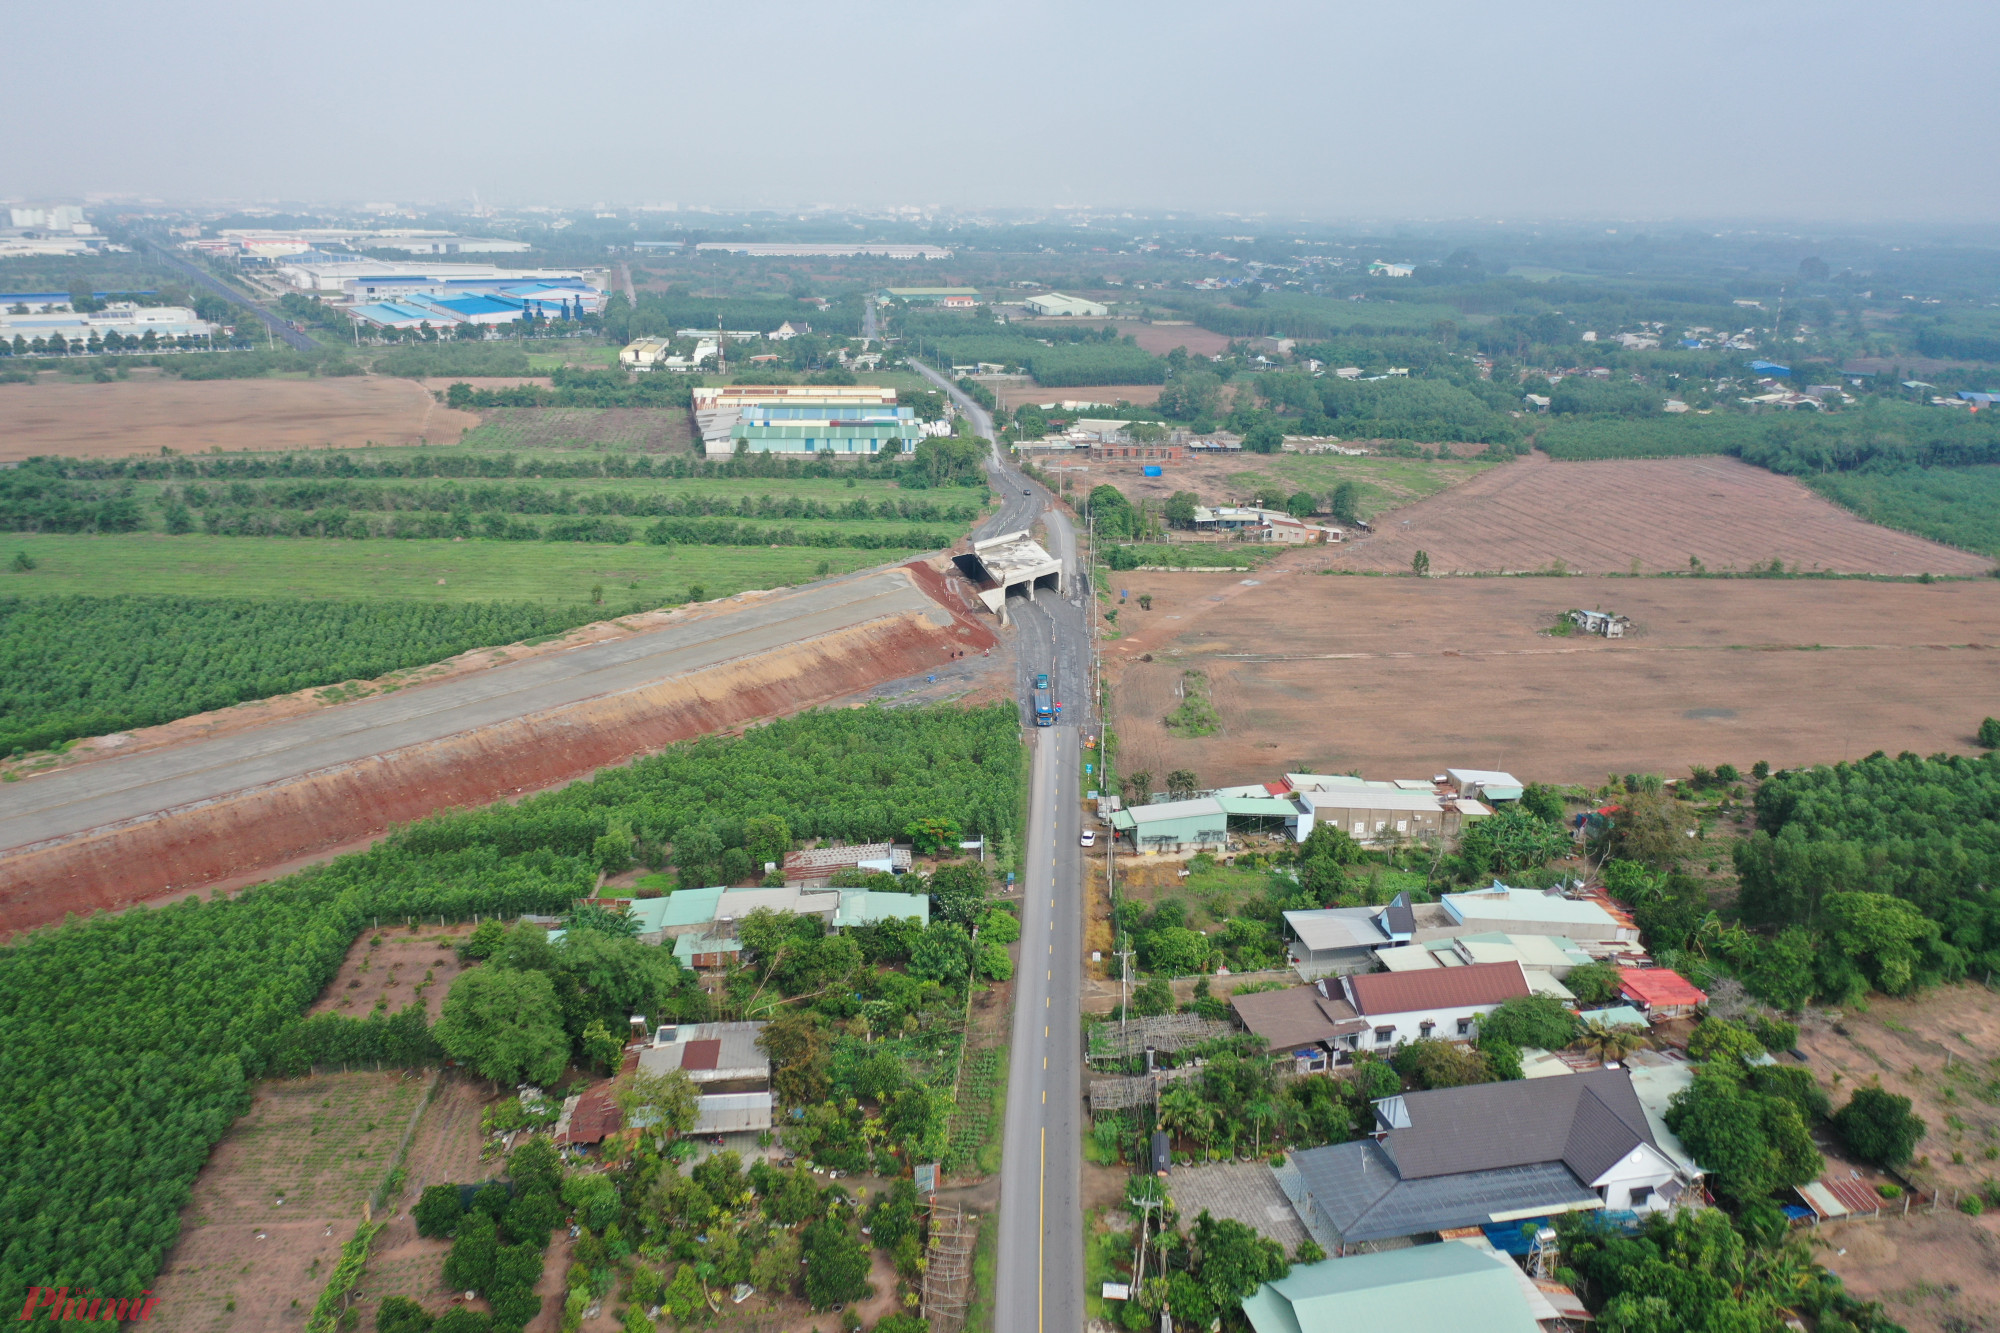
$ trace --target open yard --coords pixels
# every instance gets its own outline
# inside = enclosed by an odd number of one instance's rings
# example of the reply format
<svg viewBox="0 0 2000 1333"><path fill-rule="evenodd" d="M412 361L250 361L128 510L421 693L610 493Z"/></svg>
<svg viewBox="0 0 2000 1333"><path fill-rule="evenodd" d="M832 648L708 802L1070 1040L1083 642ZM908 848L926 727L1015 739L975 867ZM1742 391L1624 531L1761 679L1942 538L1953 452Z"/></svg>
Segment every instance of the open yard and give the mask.
<svg viewBox="0 0 2000 1333"><path fill-rule="evenodd" d="M442 929L426 927L413 934L398 921L365 930L354 942L333 981L312 1008L312 1013L333 1012L364 1019L380 1002L393 1014L418 998L424 1003L428 1022L435 1023L452 982L463 969L455 947L474 929L471 922Z"/></svg>
<svg viewBox="0 0 2000 1333"><path fill-rule="evenodd" d="M77 457L106 457L157 453L165 447L182 453L254 451L452 442L480 420L475 414L448 409L411 380L355 376L324 379L256 379L193 381L144 377L123 381L0 385L0 463L49 454Z"/></svg>
<svg viewBox="0 0 2000 1333"><path fill-rule="evenodd" d="M2000 1328L2000 1216L1990 1212L1976 1219L1943 1207L1935 1213L1913 1211L1907 1218L1835 1222L1814 1231L1814 1258L1840 1277L1848 1290L1856 1297L1883 1302L1887 1317L1913 1333L1989 1333Z"/></svg>
<svg viewBox="0 0 2000 1333"><path fill-rule="evenodd" d="M419 1075L390 1071L266 1081L255 1086L251 1108L225 1135L198 1177L176 1242L155 1287L160 1299L154 1318L174 1333L251 1333L302 1328L340 1253L361 1219L364 1205L391 1168L395 1151L422 1097L425 1081Z"/></svg>
<svg viewBox="0 0 2000 1333"><path fill-rule="evenodd" d="M6 593L167 594L195 596L394 598L453 601L509 600L582 601L600 584L607 604L684 596L689 586L700 585L710 600L745 590L793 585L896 560L898 551L799 547L743 547L592 543L217 537L142 533L112 535L10 534L4 548L27 552L38 566L30 573L0 573L0 590Z"/></svg>
<svg viewBox="0 0 2000 1333"><path fill-rule="evenodd" d="M1982 574L1993 568L1993 560L1871 524L1819 497L1799 482L1723 456L1557 463L1538 453L1482 473L1475 480L1386 517L1374 535L1346 544L1337 553L1340 567L1370 570L1407 570L1417 549L1426 551L1434 573L1535 571L1560 562L1570 573L1687 571L1691 556L1711 570L1743 570L1778 559L1797 570L1900 574Z"/></svg>
<svg viewBox="0 0 2000 1333"><path fill-rule="evenodd" d="M1328 558L1311 549L1280 557L1254 574L1117 573L1112 586L1131 593L1104 653L1124 771L1192 769L1205 785L1265 781L1284 771L1363 772L1372 777L1428 777L1446 766L1501 767L1544 782L1601 782L1609 771L1684 774L1691 764L1770 762L1779 766L1857 758L1870 752L1965 750L2000 696L2000 580L1927 584L1780 580L1337 577L1311 572ZM1186 669L1207 671L1220 732L1192 739L1170 734L1162 724ZM1545 629L1569 607L1604 608L1633 618L1631 638L1553 637Z"/></svg>
<svg viewBox="0 0 2000 1333"><path fill-rule="evenodd" d="M1811 1013L1801 1024L1800 1049L1810 1057L1809 1065L1838 1108L1856 1088L1873 1083L1909 1099L1930 1130L1917 1148L1917 1161L1907 1174L1925 1189L1942 1192L1949 1201L1953 1191L1968 1191L2000 1176L2000 998L1980 983L1936 989L1908 1000L1871 995L1864 1010Z"/></svg>

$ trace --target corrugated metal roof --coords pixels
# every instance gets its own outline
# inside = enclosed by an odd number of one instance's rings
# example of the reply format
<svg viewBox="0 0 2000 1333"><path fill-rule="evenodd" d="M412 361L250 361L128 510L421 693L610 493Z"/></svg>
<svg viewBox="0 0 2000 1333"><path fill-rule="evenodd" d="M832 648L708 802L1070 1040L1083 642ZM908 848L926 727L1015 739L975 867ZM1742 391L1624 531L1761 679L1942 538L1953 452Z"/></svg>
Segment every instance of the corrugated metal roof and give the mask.
<svg viewBox="0 0 2000 1333"><path fill-rule="evenodd" d="M1537 1333L1538 1326L1507 1261L1463 1245L1444 1244L1413 1247L1345 1257L1293 1268L1287 1277L1263 1285L1242 1303L1243 1312L1257 1333L1329 1333L1392 1328L1402 1333Z"/></svg>
<svg viewBox="0 0 2000 1333"><path fill-rule="evenodd" d="M1457 919L1506 920L1615 927L1617 922L1603 907L1587 900L1573 900L1531 889L1502 887L1442 895L1442 901Z"/></svg>
<svg viewBox="0 0 2000 1333"><path fill-rule="evenodd" d="M1645 1006L1705 1004L1708 996L1674 970L1662 968L1630 968L1621 970L1620 981L1621 993Z"/></svg>
<svg viewBox="0 0 2000 1333"><path fill-rule="evenodd" d="M1376 908L1335 908L1287 911L1283 913L1284 919L1305 946L1312 950L1367 948L1386 943L1389 938L1375 920Z"/></svg>
<svg viewBox="0 0 2000 1333"><path fill-rule="evenodd" d="M1346 787L1323 790L1307 790L1300 793L1301 798L1314 810L1329 809L1341 810L1346 809L1425 812L1441 812L1442 807L1437 797L1431 793L1407 791L1385 785L1378 787Z"/></svg>
<svg viewBox="0 0 2000 1333"><path fill-rule="evenodd" d="M1297 806L1290 801L1275 797L1266 796L1262 797L1215 797L1225 814L1230 816L1296 818L1299 813Z"/></svg>
<svg viewBox="0 0 2000 1333"><path fill-rule="evenodd" d="M1363 974L1346 978L1357 1009L1364 1015L1377 1016L1498 1004L1510 998L1525 997L1531 993L1520 964L1509 962L1412 972Z"/></svg>
<svg viewBox="0 0 2000 1333"><path fill-rule="evenodd" d="M1135 823L1140 824L1205 816L1219 816L1224 813L1222 805L1213 797L1202 797L1187 800L1163 802L1132 807L1127 811Z"/></svg>

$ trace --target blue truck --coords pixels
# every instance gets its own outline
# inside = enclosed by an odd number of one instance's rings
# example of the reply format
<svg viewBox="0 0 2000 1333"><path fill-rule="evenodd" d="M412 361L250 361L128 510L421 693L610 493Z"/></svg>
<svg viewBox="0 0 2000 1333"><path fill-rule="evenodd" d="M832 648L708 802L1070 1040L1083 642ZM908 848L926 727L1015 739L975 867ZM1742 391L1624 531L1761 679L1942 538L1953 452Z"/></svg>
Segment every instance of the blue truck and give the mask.
<svg viewBox="0 0 2000 1333"><path fill-rule="evenodd" d="M1033 693L1033 705L1035 724L1039 727L1052 726L1055 720L1056 712L1051 700L1049 691L1045 689L1036 689Z"/></svg>

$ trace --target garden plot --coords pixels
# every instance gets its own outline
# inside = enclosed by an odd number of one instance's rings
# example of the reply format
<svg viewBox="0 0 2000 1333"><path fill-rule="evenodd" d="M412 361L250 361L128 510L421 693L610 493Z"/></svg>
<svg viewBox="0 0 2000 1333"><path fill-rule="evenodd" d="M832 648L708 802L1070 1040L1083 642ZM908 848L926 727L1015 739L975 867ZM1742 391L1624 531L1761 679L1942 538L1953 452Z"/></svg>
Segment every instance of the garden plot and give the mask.
<svg viewBox="0 0 2000 1333"><path fill-rule="evenodd" d="M337 1074L299 1080L273 1080L256 1085L249 1111L225 1134L198 1178L181 1220L182 1231L158 1279L156 1319L170 1330L239 1333L302 1326L371 1196L384 1179L426 1085L422 1076L396 1071Z"/></svg>

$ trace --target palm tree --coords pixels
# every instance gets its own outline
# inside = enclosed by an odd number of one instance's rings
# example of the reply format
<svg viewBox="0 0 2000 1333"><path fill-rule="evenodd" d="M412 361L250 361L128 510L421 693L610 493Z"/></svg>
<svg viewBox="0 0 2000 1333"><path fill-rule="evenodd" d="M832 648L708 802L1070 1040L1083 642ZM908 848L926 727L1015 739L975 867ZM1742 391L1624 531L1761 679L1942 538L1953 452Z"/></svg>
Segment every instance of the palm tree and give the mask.
<svg viewBox="0 0 2000 1333"><path fill-rule="evenodd" d="M1586 1022L1581 1035L1573 1045L1593 1055L1603 1063L1619 1061L1648 1044L1648 1035L1644 1029L1631 1025L1612 1025L1594 1019Z"/></svg>
<svg viewBox="0 0 2000 1333"><path fill-rule="evenodd" d="M1244 1114L1253 1129L1253 1154L1261 1157L1261 1129L1276 1118L1276 1110L1268 1099L1259 1098L1248 1103L1244 1108Z"/></svg>
<svg viewBox="0 0 2000 1333"><path fill-rule="evenodd" d="M1205 1145L1213 1129L1213 1116L1209 1107L1192 1088L1176 1087L1165 1092L1160 1099L1158 1117L1160 1127L1179 1137L1192 1138Z"/></svg>

